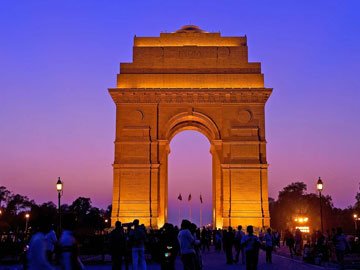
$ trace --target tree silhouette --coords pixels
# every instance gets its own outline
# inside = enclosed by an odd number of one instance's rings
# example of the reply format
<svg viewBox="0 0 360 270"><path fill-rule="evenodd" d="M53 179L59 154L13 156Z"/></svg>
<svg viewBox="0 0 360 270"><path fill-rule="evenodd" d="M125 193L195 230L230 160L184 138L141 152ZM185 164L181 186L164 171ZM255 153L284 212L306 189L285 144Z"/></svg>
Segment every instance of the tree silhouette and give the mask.
<svg viewBox="0 0 360 270"><path fill-rule="evenodd" d="M283 188L279 193L278 200L276 201L270 201L269 207L270 205L271 226L278 229L294 228L294 218L298 216L305 216L309 218L309 224L311 228L316 229L320 228L321 219L320 216L320 200L318 195L313 193L308 194L306 193L307 187L305 183L301 182L294 182ZM332 198L328 195L322 197L323 217L324 227L328 229L336 225L333 218L333 207Z"/></svg>
<svg viewBox="0 0 360 270"><path fill-rule="evenodd" d="M4 186L0 186L0 209L2 206L2 202L6 202L4 203L7 204L7 202L11 194L11 192Z"/></svg>

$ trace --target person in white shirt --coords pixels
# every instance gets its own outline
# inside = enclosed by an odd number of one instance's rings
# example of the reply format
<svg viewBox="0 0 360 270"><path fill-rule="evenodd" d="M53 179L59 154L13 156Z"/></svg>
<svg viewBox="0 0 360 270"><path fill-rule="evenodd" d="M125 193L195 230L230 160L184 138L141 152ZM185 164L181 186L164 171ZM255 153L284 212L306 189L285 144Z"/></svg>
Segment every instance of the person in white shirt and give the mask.
<svg viewBox="0 0 360 270"><path fill-rule="evenodd" d="M63 216L63 227L64 229L61 236L59 241L61 252L61 269L66 270L78 270L85 269L78 255L78 245L72 231L74 230L75 224L75 217L70 214Z"/></svg>
<svg viewBox="0 0 360 270"><path fill-rule="evenodd" d="M38 230L31 238L27 255L28 263L28 270L53 270L53 268L47 259L46 252L46 246L45 233L47 233L49 229L49 225L45 218L39 216L39 226Z"/></svg>
<svg viewBox="0 0 360 270"><path fill-rule="evenodd" d="M53 253L54 255L55 246L57 243L57 237L55 232L53 228L53 226L51 226L51 228L49 232L45 235L46 243L46 250L47 258L50 263L53 261Z"/></svg>
<svg viewBox="0 0 360 270"><path fill-rule="evenodd" d="M195 270L195 261L196 259L194 246L195 242L195 240L193 236L190 231L191 226L191 222L187 220L183 220L181 224L181 229L178 235L178 242L179 240L181 258L184 268L184 270Z"/></svg>
<svg viewBox="0 0 360 270"><path fill-rule="evenodd" d="M344 257L346 250L350 250L350 246L349 245L341 227L338 227L337 230L336 234L333 237L333 242L335 246L335 251L337 259L338 264L340 269L344 269Z"/></svg>

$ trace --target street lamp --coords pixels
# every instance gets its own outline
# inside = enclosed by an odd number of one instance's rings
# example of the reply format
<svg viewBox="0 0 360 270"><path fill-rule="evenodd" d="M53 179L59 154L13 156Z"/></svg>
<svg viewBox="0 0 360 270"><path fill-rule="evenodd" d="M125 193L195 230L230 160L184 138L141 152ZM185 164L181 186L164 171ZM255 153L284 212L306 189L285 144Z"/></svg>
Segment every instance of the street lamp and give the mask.
<svg viewBox="0 0 360 270"><path fill-rule="evenodd" d="M27 212L25 215L26 222L25 227L25 233L27 233L28 227L28 223L30 216L29 212L28 214Z"/></svg>
<svg viewBox="0 0 360 270"><path fill-rule="evenodd" d="M321 193L323 189L323 183L320 177L319 178L317 182L317 189L319 193L320 208L320 212L321 228L321 232L323 232L323 225L322 208L322 195Z"/></svg>
<svg viewBox="0 0 360 270"><path fill-rule="evenodd" d="M61 231L61 197L63 194L63 184L59 176L58 179L58 180L56 184L56 188L58 193L58 207L59 223L59 235Z"/></svg>
<svg viewBox="0 0 360 270"><path fill-rule="evenodd" d="M105 224L105 228L108 228L108 224L109 220L107 218L104 220Z"/></svg>
<svg viewBox="0 0 360 270"><path fill-rule="evenodd" d="M353 214L355 227L355 233L357 233L357 225L358 215L357 214Z"/></svg>

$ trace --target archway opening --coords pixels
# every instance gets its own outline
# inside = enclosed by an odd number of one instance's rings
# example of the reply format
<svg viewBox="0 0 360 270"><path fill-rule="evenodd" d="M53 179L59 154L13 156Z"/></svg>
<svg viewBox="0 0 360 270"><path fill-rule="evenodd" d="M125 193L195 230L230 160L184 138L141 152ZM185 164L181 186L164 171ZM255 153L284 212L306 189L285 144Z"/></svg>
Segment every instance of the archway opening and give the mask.
<svg viewBox="0 0 360 270"><path fill-rule="evenodd" d="M199 132L191 130L185 130L175 135L170 142L170 147L171 151L168 158L168 222L179 225L182 219L188 219L199 226L204 226L212 223L212 203L213 197L212 184L212 156L210 152L210 142L204 135ZM179 196L181 193L181 199Z"/></svg>

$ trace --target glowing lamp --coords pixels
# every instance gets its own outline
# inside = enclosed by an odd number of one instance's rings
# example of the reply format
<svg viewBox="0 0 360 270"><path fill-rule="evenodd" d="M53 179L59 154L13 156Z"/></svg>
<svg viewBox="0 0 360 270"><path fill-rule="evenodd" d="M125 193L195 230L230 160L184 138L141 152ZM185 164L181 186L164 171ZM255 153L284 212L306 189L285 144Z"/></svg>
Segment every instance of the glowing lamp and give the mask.
<svg viewBox="0 0 360 270"><path fill-rule="evenodd" d="M59 176L58 179L58 180L56 184L56 188L58 192L61 192L63 188L63 184Z"/></svg>
<svg viewBox="0 0 360 270"><path fill-rule="evenodd" d="M319 178L316 185L317 187L317 189L319 193L320 210L320 214L321 228L321 232L325 231L324 230L323 225L322 208L322 198L321 193L323 189L323 182L320 177Z"/></svg>
<svg viewBox="0 0 360 270"><path fill-rule="evenodd" d="M317 182L317 189L320 193L323 189L323 183L320 177L319 178Z"/></svg>
<svg viewBox="0 0 360 270"><path fill-rule="evenodd" d="M26 219L29 219L30 215L29 213L26 213L25 216Z"/></svg>
<svg viewBox="0 0 360 270"><path fill-rule="evenodd" d="M59 222L59 226L58 231L59 229L58 233L60 234L61 230L61 222L62 224L61 219L61 197L63 194L63 184L60 178L59 176L56 184L56 189L58 193L58 206Z"/></svg>

